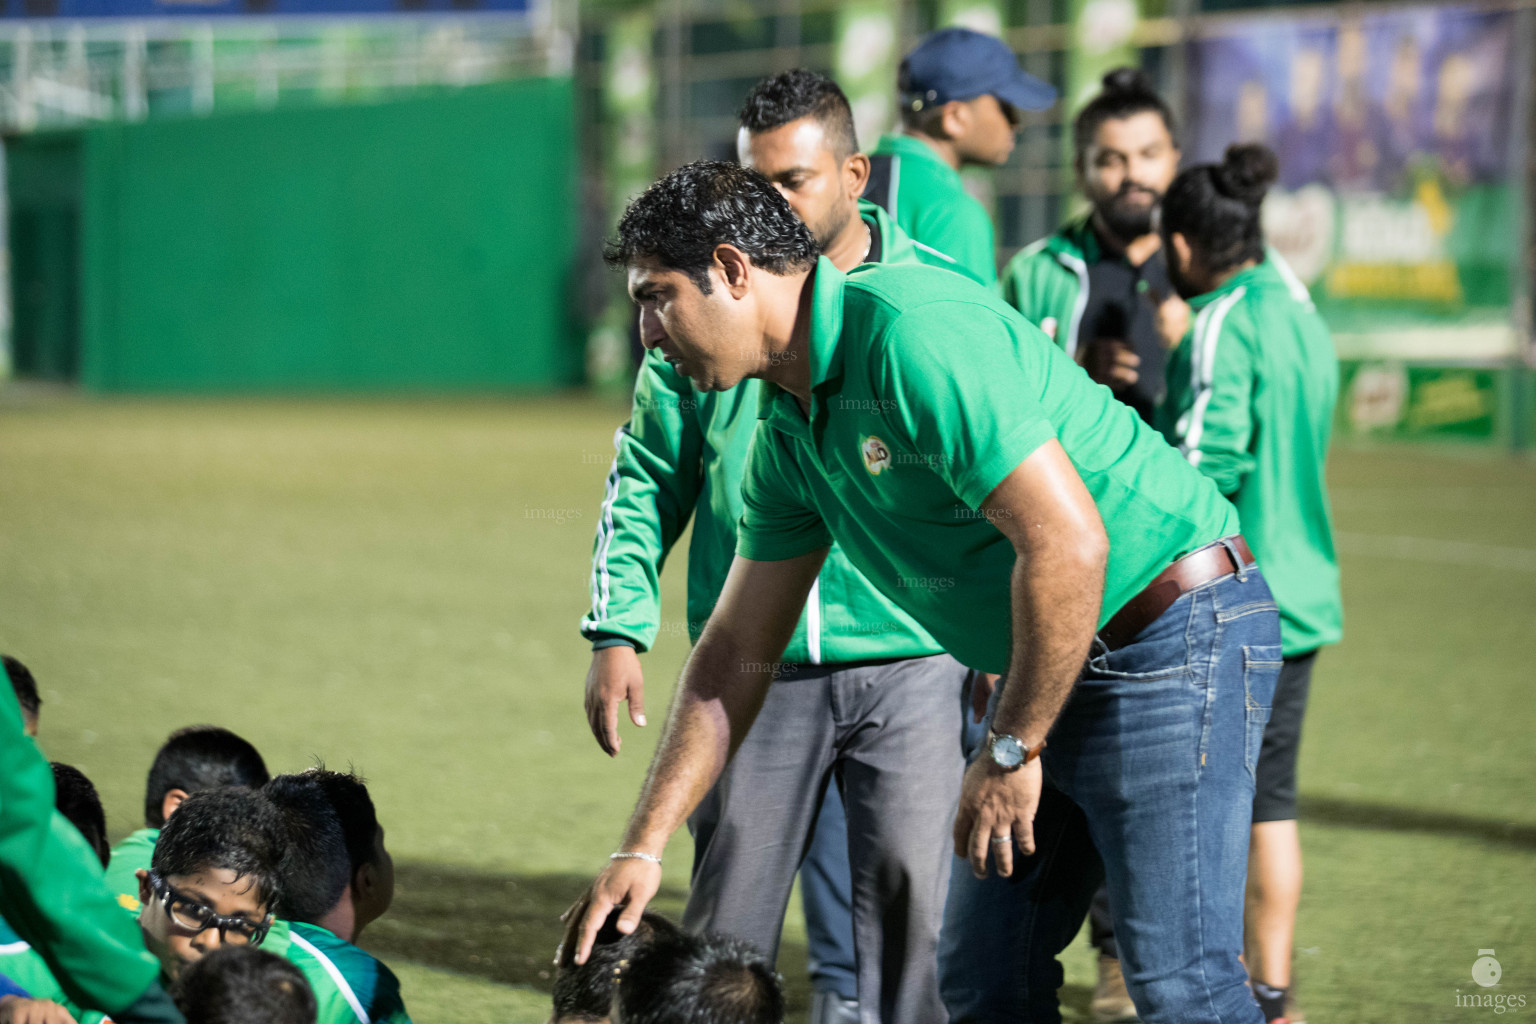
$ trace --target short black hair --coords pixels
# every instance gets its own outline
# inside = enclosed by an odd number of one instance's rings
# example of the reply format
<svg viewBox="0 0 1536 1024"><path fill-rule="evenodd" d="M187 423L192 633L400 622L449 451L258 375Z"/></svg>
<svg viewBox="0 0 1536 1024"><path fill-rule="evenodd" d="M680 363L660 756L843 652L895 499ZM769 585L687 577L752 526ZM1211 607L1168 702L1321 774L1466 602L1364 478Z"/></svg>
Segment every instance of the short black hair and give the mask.
<svg viewBox="0 0 1536 1024"><path fill-rule="evenodd" d="M316 923L341 900L351 880L351 867L340 822L320 782L307 774L276 775L261 791L277 808L285 827L285 843L278 869L284 893L278 903L278 914L289 921Z"/></svg>
<svg viewBox="0 0 1536 1024"><path fill-rule="evenodd" d="M165 823L162 808L165 796L173 789L180 789L190 794L209 789L226 786L261 787L270 777L261 755L250 743L227 729L206 725L183 728L173 732L157 753L148 775L144 806L146 825L153 828L163 827Z"/></svg>
<svg viewBox="0 0 1536 1024"><path fill-rule="evenodd" d="M323 764L304 772L305 777L314 779L323 791L338 819L353 873L366 864L373 863L377 854L377 838L379 826L374 805L364 780L353 772L344 773L326 769Z"/></svg>
<svg viewBox="0 0 1536 1024"><path fill-rule="evenodd" d="M1251 260L1263 262L1266 253L1261 220L1262 201L1278 174L1278 158L1263 144L1236 144L1228 147L1220 164L1201 164L1181 172L1170 186L1161 203L1161 230L1166 234L1181 233L1200 254L1208 270L1218 273Z"/></svg>
<svg viewBox="0 0 1536 1024"><path fill-rule="evenodd" d="M9 679L20 707L27 717L36 718L39 714L41 702L35 679L29 669L20 660L8 655L0 655L0 660Z"/></svg>
<svg viewBox="0 0 1536 1024"><path fill-rule="evenodd" d="M762 174L736 164L718 161L696 161L667 174L630 203L618 224L618 237L605 244L604 257L610 265L622 268L640 258L654 258L665 267L686 273L705 295L712 289L708 272L716 245L730 244L744 252L755 266L780 275L811 268L821 251L807 228L775 187Z"/></svg>
<svg viewBox="0 0 1536 1024"><path fill-rule="evenodd" d="M739 113L740 125L753 134L768 132L805 117L813 117L820 123L837 159L843 160L859 151L857 133L850 103L842 89L831 78L805 69L796 68L773 75L758 82L748 94Z"/></svg>
<svg viewBox="0 0 1536 1024"><path fill-rule="evenodd" d="M262 905L270 910L283 896L278 867L287 838L277 808L259 792L236 786L201 791L190 795L163 828L155 844L151 867L162 879L220 869L232 871L237 879L249 877L258 891Z"/></svg>
<svg viewBox="0 0 1536 1024"><path fill-rule="evenodd" d="M767 958L746 942L711 934L697 936L685 934L640 949L620 975L618 1005L625 1024L780 1024L785 1009L780 982Z"/></svg>
<svg viewBox="0 0 1536 1024"><path fill-rule="evenodd" d="M1076 158L1081 159L1086 150L1094 141L1100 126L1110 120L1122 120L1144 112L1158 113L1172 137L1177 141L1176 119L1171 109L1142 71L1128 67L1120 67L1103 75L1101 91L1078 112L1073 123L1073 141Z"/></svg>
<svg viewBox="0 0 1536 1024"><path fill-rule="evenodd" d="M282 956L248 945L222 945L182 969L173 990L175 1002L190 1024L315 1024L318 1015L315 995L298 967Z"/></svg>
<svg viewBox="0 0 1536 1024"><path fill-rule="evenodd" d="M616 907L599 931L586 964L574 963L575 942L569 939L562 945L553 987L554 1021L564 1024L605 1021L609 1016L619 976L640 950L658 941L665 941L681 936L680 928L665 918L651 912L644 912L638 927L628 935L617 930L616 923L623 910Z"/></svg>
<svg viewBox="0 0 1536 1024"><path fill-rule="evenodd" d="M107 841L105 817L98 792L90 780L79 769L67 764L52 762L55 790L55 805L60 814L72 823L96 853L104 868L109 864L110 848Z"/></svg>

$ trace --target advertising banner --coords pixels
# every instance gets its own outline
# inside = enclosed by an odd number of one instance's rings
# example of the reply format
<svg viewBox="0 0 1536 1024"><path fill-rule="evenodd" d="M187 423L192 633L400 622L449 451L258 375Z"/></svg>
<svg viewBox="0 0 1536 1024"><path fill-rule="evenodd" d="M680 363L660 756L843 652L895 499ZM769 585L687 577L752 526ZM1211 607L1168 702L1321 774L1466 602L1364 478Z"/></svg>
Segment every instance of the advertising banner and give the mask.
<svg viewBox="0 0 1536 1024"><path fill-rule="evenodd" d="M1216 161L1232 141L1264 141L1280 155L1281 180L1265 202L1266 235L1310 288L1346 362L1345 425L1363 432L1493 434L1498 375L1468 368L1507 366L1520 344L1512 309L1519 284L1521 211L1513 144L1517 92L1514 13L1440 7L1388 11L1340 20L1255 20L1196 42L1190 158ZM1456 364L1456 373L1412 368L1409 364Z"/></svg>

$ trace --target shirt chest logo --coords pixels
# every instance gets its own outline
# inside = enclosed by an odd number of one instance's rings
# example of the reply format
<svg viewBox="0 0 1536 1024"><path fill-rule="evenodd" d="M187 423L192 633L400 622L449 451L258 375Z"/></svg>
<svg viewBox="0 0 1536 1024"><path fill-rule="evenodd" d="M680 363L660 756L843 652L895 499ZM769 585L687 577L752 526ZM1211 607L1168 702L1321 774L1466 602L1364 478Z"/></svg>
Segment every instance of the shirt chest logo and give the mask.
<svg viewBox="0 0 1536 1024"><path fill-rule="evenodd" d="M870 475L877 476L890 467L892 460L890 449L881 438L875 435L861 436L860 449L864 467Z"/></svg>

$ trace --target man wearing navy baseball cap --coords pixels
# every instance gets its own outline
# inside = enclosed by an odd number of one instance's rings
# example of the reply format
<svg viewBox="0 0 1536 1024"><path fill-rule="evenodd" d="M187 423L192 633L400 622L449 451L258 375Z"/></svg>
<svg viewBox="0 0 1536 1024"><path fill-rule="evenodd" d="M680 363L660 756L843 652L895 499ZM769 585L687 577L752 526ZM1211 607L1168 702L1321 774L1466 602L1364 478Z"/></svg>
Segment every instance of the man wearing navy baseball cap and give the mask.
<svg viewBox="0 0 1536 1024"><path fill-rule="evenodd" d="M1056 89L1021 70L1013 53L1000 38L954 26L927 35L902 62L898 77L901 132L883 136L871 156L871 177L864 198L885 208L901 229L918 242L950 255L986 284L997 281L992 221L984 207L964 191L958 171L964 165L998 166L1007 161L1026 110L1043 110L1056 103Z"/></svg>

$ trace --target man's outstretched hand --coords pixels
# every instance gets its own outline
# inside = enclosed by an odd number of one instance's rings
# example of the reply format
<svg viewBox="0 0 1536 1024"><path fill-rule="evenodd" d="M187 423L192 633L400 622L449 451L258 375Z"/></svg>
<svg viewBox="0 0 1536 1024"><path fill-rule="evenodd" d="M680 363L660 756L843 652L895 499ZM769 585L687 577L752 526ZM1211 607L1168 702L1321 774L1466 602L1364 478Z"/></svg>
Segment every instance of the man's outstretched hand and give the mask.
<svg viewBox="0 0 1536 1024"><path fill-rule="evenodd" d="M584 964L590 954L597 936L615 907L625 907L615 926L622 934L631 934L638 925L643 912L659 890L661 879L661 865L645 860L633 858L611 861L592 885L576 935L575 963Z"/></svg>
<svg viewBox="0 0 1536 1024"><path fill-rule="evenodd" d="M585 687L585 707L590 727L601 748L610 756L616 756L623 745L618 730L618 704L628 701L630 718L637 727L645 727L643 672L637 650L626 645L615 645L594 652Z"/></svg>

